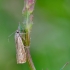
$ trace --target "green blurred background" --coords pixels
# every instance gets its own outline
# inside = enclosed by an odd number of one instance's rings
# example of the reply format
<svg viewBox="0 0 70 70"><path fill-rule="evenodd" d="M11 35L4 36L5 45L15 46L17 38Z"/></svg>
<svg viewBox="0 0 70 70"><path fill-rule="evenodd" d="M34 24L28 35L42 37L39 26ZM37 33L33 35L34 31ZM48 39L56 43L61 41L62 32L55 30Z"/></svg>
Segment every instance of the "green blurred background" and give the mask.
<svg viewBox="0 0 70 70"><path fill-rule="evenodd" d="M60 70L60 69L66 62L70 62L70 0L36 0L36 2L34 12L34 22L31 34L31 45L30 50L33 61L37 70ZM28 64L26 63L22 65L16 64L16 51L15 47L14 34L9 38L10 41L8 42L8 36L12 33L17 29L19 21L21 24L22 22L22 11L23 5L24 0L0 0L0 70L30 70ZM66 70L70 70L70 64L68 65L63 69Z"/></svg>

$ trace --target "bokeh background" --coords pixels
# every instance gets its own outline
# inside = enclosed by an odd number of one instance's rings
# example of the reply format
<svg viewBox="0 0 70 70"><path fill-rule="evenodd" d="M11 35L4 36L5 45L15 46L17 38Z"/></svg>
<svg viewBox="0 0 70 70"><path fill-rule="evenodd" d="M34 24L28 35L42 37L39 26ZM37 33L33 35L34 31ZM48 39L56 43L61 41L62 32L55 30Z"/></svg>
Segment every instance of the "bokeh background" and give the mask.
<svg viewBox="0 0 70 70"><path fill-rule="evenodd" d="M31 45L30 50L33 61L37 70L61 70L59 69L63 67L62 66L67 62L70 62L70 0L36 0L36 2L34 12L34 22L31 34ZM24 0L0 0L0 70L30 70L30 69L27 63L23 64L20 65L16 63L16 51L15 47L14 34L9 38L9 43L8 40L8 36L12 33L17 29L19 21L21 24L22 22L22 10L24 2ZM70 64L69 64L63 69L66 70L70 70Z"/></svg>

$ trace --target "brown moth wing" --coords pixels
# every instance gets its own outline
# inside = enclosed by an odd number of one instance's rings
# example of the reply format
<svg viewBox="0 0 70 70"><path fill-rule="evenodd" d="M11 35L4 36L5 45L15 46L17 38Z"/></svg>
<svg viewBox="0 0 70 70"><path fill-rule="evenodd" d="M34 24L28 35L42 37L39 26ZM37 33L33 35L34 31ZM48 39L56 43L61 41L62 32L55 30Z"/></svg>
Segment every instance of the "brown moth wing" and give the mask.
<svg viewBox="0 0 70 70"><path fill-rule="evenodd" d="M20 64L27 62L26 61L26 55L23 43L21 37L20 38L20 34L21 33L17 32L16 31L15 36L16 47L16 51L17 63Z"/></svg>

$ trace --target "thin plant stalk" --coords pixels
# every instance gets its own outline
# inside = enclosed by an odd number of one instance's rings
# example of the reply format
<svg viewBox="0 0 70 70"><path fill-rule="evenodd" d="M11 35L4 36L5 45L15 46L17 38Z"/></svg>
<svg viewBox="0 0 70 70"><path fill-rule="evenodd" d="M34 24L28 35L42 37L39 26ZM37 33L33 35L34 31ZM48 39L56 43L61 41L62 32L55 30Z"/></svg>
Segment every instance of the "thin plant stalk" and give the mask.
<svg viewBox="0 0 70 70"><path fill-rule="evenodd" d="M35 2L35 0L24 0L24 7L22 11L23 19L23 21L26 21L24 22L23 23L25 36L22 37L24 37L24 41L23 41L25 48L27 61L31 70L36 70L36 69L33 62L31 57L29 47L30 49L30 34L33 22L33 13ZM23 39L22 38L22 40L23 40Z"/></svg>

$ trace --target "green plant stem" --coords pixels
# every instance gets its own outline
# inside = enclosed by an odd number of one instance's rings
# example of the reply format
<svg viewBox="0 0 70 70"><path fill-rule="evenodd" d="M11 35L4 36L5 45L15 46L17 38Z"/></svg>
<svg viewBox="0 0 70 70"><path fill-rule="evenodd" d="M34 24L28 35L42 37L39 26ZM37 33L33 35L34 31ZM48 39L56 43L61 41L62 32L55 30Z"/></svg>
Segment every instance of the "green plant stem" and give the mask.
<svg viewBox="0 0 70 70"><path fill-rule="evenodd" d="M30 49L30 36L28 32L25 34L25 40L26 40L25 44L26 46L25 47L26 51L26 55L27 61L31 70L36 70L33 62L31 57L29 47Z"/></svg>
<svg viewBox="0 0 70 70"><path fill-rule="evenodd" d="M26 51L27 61L31 70L36 70L36 69L33 62L31 57L29 48L26 48Z"/></svg>
<svg viewBox="0 0 70 70"><path fill-rule="evenodd" d="M28 32L26 32L25 37L25 46L28 47L30 46L30 36Z"/></svg>
<svg viewBox="0 0 70 70"><path fill-rule="evenodd" d="M24 28L26 29L24 29L25 33L25 36L22 36L23 43L25 47L26 55L27 61L31 70L36 70L33 62L31 57L29 48L30 46L30 35L32 22L32 15L34 8L35 0L24 0L24 7L22 13L23 17L26 17L24 18L26 22L24 23L26 24ZM23 19L23 21L24 21L24 20ZM23 23L23 25L24 25L24 24Z"/></svg>

